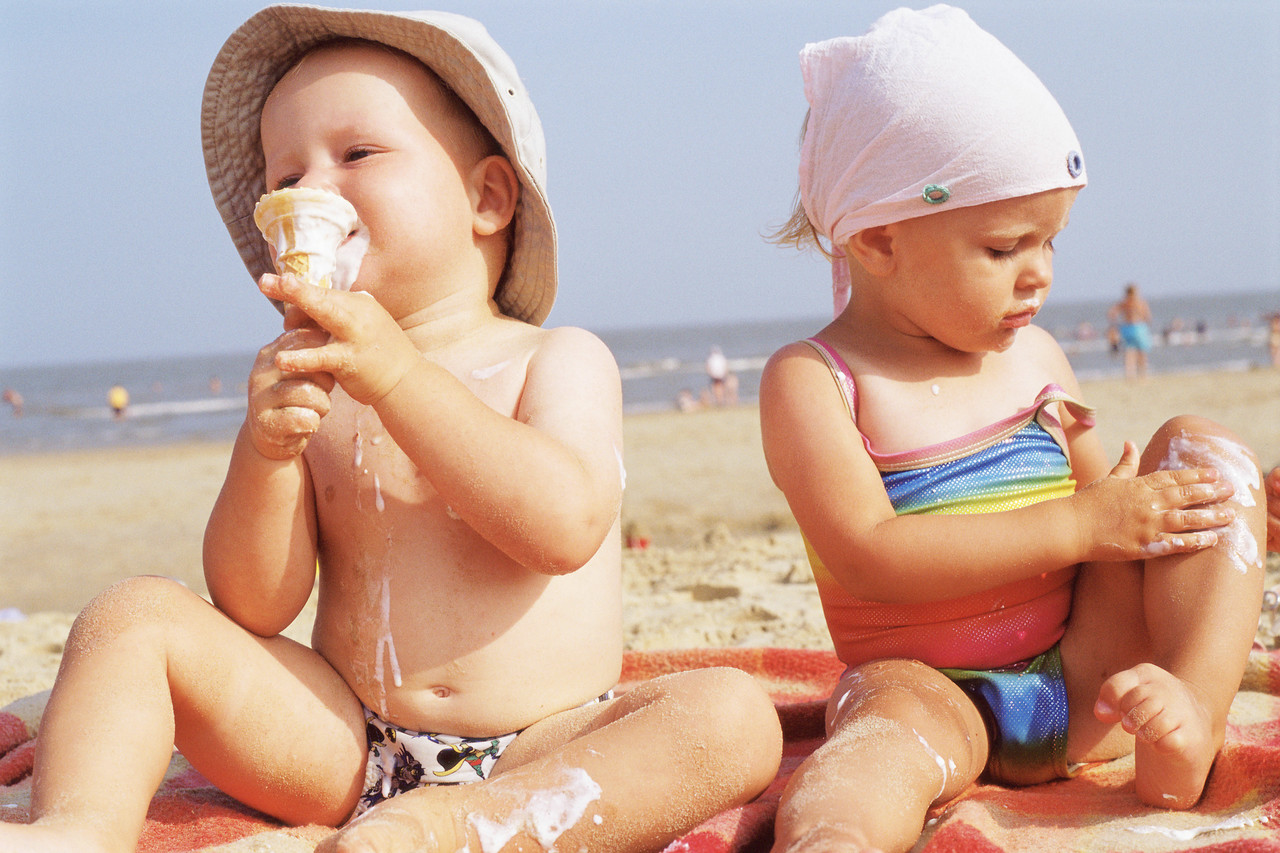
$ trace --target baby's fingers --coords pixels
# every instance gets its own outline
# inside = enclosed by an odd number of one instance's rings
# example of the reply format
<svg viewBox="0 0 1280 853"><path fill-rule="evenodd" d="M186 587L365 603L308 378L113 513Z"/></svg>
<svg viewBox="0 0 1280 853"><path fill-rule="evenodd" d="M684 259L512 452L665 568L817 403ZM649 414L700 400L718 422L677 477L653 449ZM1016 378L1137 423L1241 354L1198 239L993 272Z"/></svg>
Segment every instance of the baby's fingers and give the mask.
<svg viewBox="0 0 1280 853"><path fill-rule="evenodd" d="M1208 530L1227 526L1237 519L1234 507L1219 503L1208 506L1189 509L1173 510L1165 514L1166 529L1173 533Z"/></svg>
<svg viewBox="0 0 1280 853"><path fill-rule="evenodd" d="M1140 458L1136 445L1130 441L1125 441L1120 459L1111 471L1109 476L1124 479L1129 479L1135 476L1138 470Z"/></svg>
<svg viewBox="0 0 1280 853"><path fill-rule="evenodd" d="M319 428L320 416L313 410L303 407L287 407L268 411L261 415L253 432L253 442L258 451L267 458L281 460L294 457L302 453L310 439Z"/></svg>
<svg viewBox="0 0 1280 853"><path fill-rule="evenodd" d="M1166 470L1158 471L1146 476L1148 484L1160 493L1165 506L1171 508L1183 508L1221 502L1232 497L1235 491L1234 487L1229 481L1222 479L1216 468L1201 468Z"/></svg>
<svg viewBox="0 0 1280 853"><path fill-rule="evenodd" d="M322 346L305 349L289 350L283 350L276 356L275 365L286 374L295 375L307 374L312 375L328 373L333 369L335 362L330 350L337 348L329 344Z"/></svg>
<svg viewBox="0 0 1280 853"><path fill-rule="evenodd" d="M329 394L333 386L332 378L325 374L320 374L316 377L310 376L292 376L279 380L270 390L269 400L271 408L286 409L304 409L312 411L320 418L328 414L331 406L331 398ZM326 381L316 381L317 377Z"/></svg>
<svg viewBox="0 0 1280 853"><path fill-rule="evenodd" d="M313 409L302 406L286 406L264 412L261 418L262 429L278 441L285 442L308 439L319 429L321 415Z"/></svg>
<svg viewBox="0 0 1280 853"><path fill-rule="evenodd" d="M1179 533L1163 533L1158 535L1156 539L1146 545L1142 552L1142 557L1159 557L1174 554L1190 553L1213 547L1219 542L1218 534L1212 530L1200 530L1202 531Z"/></svg>

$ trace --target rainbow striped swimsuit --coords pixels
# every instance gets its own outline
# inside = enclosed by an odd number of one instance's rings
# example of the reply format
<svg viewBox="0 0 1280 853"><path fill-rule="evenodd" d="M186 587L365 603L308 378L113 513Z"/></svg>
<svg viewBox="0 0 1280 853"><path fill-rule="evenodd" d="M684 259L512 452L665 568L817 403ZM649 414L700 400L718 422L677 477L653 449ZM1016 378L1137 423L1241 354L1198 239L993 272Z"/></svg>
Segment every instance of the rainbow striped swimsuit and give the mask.
<svg viewBox="0 0 1280 853"><path fill-rule="evenodd" d="M1074 566L958 598L909 604L871 602L857 599L842 588L806 541L806 546L832 639L840 659L850 667L879 658L912 658L937 668L994 669L1015 665L1046 652L1062 637L1070 607L1075 570ZM1025 410L981 430L938 445L895 454L877 454L863 437L896 512L970 514L1002 511L1072 494L1075 490L1060 424L1047 407L1062 401L1082 423L1092 424L1093 410L1075 401L1057 385L1048 385ZM842 393L851 416L856 420L856 389L850 368L830 346L816 338L805 341L823 356Z"/></svg>

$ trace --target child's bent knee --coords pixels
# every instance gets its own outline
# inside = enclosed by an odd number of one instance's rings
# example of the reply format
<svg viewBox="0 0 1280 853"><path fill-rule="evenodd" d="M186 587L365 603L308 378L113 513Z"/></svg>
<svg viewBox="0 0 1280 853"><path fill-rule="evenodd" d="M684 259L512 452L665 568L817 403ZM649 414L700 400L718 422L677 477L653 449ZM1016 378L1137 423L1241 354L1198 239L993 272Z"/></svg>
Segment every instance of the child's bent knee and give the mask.
<svg viewBox="0 0 1280 853"><path fill-rule="evenodd" d="M1261 476L1254 453L1228 428L1212 420L1197 415L1179 415L1168 420L1156 431L1143 454L1143 470L1195 467L1209 465L1220 466L1219 459L1224 459L1230 464L1238 464L1238 460L1244 460L1258 473L1257 482L1259 486Z"/></svg>
<svg viewBox="0 0 1280 853"><path fill-rule="evenodd" d="M99 593L79 614L72 627L72 636L86 637L115 634L128 629L157 623L174 624L173 614L183 606L204 601L174 580L157 576L136 576L118 582Z"/></svg>
<svg viewBox="0 0 1280 853"><path fill-rule="evenodd" d="M736 754L761 766L765 784L772 779L781 756L782 744L781 726L775 706L767 693L755 678L743 670L731 667L713 667L679 673L666 684L664 693L692 717L701 737L715 737L720 743L718 750L727 754Z"/></svg>
<svg viewBox="0 0 1280 853"><path fill-rule="evenodd" d="M1233 487L1233 494L1227 501L1234 506L1235 520L1218 530L1218 549L1230 558L1233 566L1244 575L1252 569L1261 570L1265 556L1266 502L1263 490L1263 473L1254 452L1240 441L1229 429L1210 420L1196 416L1179 416L1165 423L1156 434L1143 457L1143 467L1147 470L1171 470L1212 467L1218 472L1220 479Z"/></svg>
<svg viewBox="0 0 1280 853"><path fill-rule="evenodd" d="M829 703L827 715L829 731L851 713L867 705L881 706L894 716L911 715L918 711L931 712L937 707L948 707L958 704L972 705L959 688L936 669L918 661L907 659L883 659L869 662L849 670L840 679Z"/></svg>
<svg viewBox="0 0 1280 853"><path fill-rule="evenodd" d="M779 725L775 707L763 687L748 672L732 667L711 667L683 673L679 691L681 701L704 710L712 709L719 725L735 731L760 731L762 727L777 729Z"/></svg>

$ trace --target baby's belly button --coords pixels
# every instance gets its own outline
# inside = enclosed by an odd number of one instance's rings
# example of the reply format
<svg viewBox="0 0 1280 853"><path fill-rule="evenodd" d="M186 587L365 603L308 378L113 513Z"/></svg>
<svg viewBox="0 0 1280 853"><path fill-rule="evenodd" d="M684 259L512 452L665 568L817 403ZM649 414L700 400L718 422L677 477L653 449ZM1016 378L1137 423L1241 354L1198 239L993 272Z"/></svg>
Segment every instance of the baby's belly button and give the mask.
<svg viewBox="0 0 1280 853"><path fill-rule="evenodd" d="M454 692L451 688L442 685L438 685L433 687L429 688L428 692L436 698L443 699L451 697Z"/></svg>

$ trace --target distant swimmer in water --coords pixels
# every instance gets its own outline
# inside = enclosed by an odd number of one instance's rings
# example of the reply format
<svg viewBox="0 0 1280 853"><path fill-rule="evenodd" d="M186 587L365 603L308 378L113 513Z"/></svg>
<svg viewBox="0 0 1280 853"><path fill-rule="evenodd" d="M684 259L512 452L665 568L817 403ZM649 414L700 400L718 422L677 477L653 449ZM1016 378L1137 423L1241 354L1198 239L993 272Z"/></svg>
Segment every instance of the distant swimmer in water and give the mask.
<svg viewBox="0 0 1280 853"><path fill-rule="evenodd" d="M129 403L129 395L127 390L121 385L115 385L108 391L108 404L112 411L115 418L119 419L124 417Z"/></svg>

